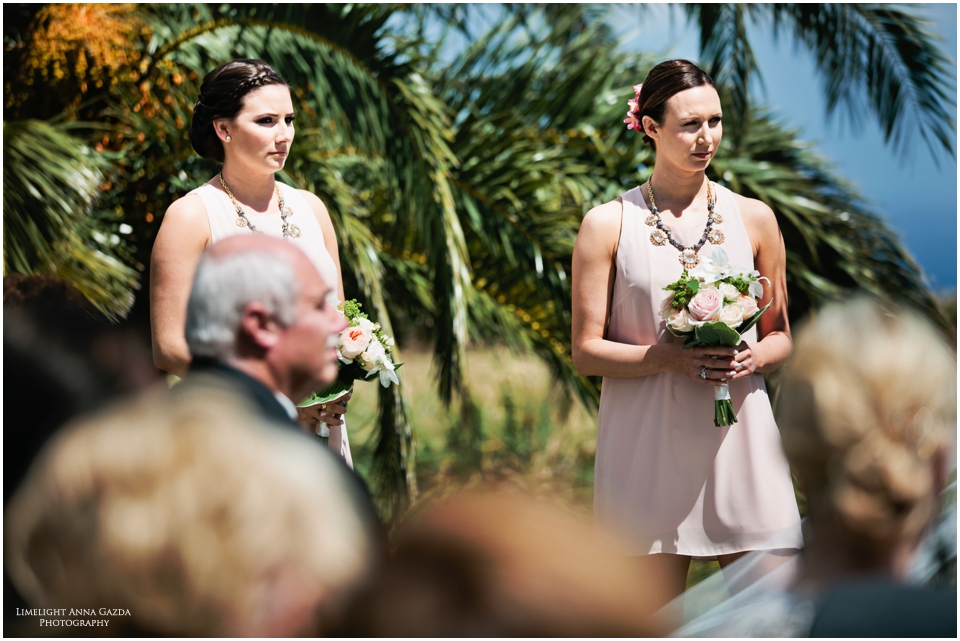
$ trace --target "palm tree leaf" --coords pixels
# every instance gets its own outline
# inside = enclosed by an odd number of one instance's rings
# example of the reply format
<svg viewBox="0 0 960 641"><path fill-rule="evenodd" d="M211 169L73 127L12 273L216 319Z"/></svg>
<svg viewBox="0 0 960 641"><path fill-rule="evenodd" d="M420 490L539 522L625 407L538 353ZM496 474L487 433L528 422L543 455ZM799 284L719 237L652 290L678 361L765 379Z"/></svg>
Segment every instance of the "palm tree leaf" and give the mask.
<svg viewBox="0 0 960 641"><path fill-rule="evenodd" d="M124 316L133 304L133 290L137 288L137 272L117 259L111 247L121 241L113 231L90 215L99 196L108 162L82 142L69 134L67 126L32 120L4 123L3 177L4 181L4 273L43 274L57 275L73 283L97 309L112 320Z"/></svg>
<svg viewBox="0 0 960 641"><path fill-rule="evenodd" d="M772 4L775 29L792 28L795 38L814 52L817 67L822 76L828 115L844 105L854 127L859 125L862 112L872 112L895 151L905 151L915 135L921 137L933 153L938 146L955 156L955 90L952 78L956 67L943 50L929 23L908 5L842 4Z"/></svg>

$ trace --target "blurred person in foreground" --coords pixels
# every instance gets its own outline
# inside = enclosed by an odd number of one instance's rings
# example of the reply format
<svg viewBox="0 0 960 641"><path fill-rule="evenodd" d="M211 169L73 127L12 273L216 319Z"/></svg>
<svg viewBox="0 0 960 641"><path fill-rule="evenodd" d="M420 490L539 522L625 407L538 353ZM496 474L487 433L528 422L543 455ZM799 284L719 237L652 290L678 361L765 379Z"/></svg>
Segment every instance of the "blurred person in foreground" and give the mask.
<svg viewBox="0 0 960 641"><path fill-rule="evenodd" d="M398 533L389 562L366 591L359 593L342 626L330 631L335 636L383 637L546 637L641 636L658 635L660 631L649 619L649 605L660 600L659 589L626 564L589 522L556 507L529 498L503 493L466 493L422 507Z"/></svg>
<svg viewBox="0 0 960 641"><path fill-rule="evenodd" d="M794 582L784 590L754 590L751 597L734 599L724 612L709 614L677 631L677 636L715 636L732 637L809 636L954 637L956 632L956 587L908 585L919 547L931 533L943 506L942 497L953 462L956 424L956 355L935 328L914 313L860 298L823 308L798 334L795 353L785 372L779 413L785 453L799 480L808 503L808 534ZM954 524L953 555L956 550Z"/></svg>
<svg viewBox="0 0 960 641"><path fill-rule="evenodd" d="M148 347L129 326L111 324L76 288L67 282L51 276L12 274L3 277L3 363L7 373L3 380L4 456L4 505L24 477L33 459L57 429L78 415L95 411L110 401L146 388L159 380L159 372L153 367Z"/></svg>
<svg viewBox="0 0 960 641"><path fill-rule="evenodd" d="M336 295L304 253L293 245L275 238L253 234L230 237L215 244L201 257L189 297L186 318L186 338L192 358L190 369L183 382L173 389L227 387L249 398L264 417L305 430L298 422L296 404L337 377L336 337L347 324L335 305Z"/></svg>
<svg viewBox="0 0 960 641"><path fill-rule="evenodd" d="M7 508L4 521L4 564L13 582L32 608L64 609L61 614L18 618L15 634L33 636L44 634L138 636L315 636L338 619L339 609L379 560L381 542L365 499L348 470L328 450L314 445L308 436L264 422L246 399L233 390L183 389L173 399L163 389L66 428L40 456ZM93 608L91 616L70 615L70 608Z"/></svg>

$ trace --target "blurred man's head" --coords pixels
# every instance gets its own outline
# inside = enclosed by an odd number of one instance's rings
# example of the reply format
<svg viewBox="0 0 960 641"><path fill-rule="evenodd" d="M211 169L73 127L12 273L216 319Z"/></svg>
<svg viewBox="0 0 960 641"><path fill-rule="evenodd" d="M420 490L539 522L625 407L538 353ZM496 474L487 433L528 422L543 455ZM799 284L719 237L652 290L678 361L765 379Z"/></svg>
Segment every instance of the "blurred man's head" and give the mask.
<svg viewBox="0 0 960 641"><path fill-rule="evenodd" d="M258 424L244 399L229 392L185 391L172 400L165 394L128 403L64 431L41 455L7 508L4 520L5 569L31 608L124 608L132 616L112 619L107 633L171 636L268 636L315 635L378 560L379 540L375 523L347 470L321 448L312 447L302 434Z"/></svg>
<svg viewBox="0 0 960 641"><path fill-rule="evenodd" d="M246 370L257 378L298 402L322 385L332 382L337 375L336 354L336 334L345 327L345 322L332 303L335 295L305 254L290 243L261 235L233 236L214 245L200 261L188 303L186 337L192 356L212 357Z"/></svg>
<svg viewBox="0 0 960 641"><path fill-rule="evenodd" d="M333 630L333 635L421 637L643 636L654 631L649 616L659 587L617 552L589 522L555 506L537 500L504 493L485 494L467 493L424 507L402 528L394 542L392 555L386 569L354 603L343 628Z"/></svg>

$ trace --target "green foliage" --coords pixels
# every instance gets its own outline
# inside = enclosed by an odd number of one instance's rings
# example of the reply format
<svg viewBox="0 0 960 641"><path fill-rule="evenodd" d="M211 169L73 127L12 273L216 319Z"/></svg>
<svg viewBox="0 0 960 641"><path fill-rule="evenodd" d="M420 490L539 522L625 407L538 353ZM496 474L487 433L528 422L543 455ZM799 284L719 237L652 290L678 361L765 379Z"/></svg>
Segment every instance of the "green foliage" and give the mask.
<svg viewBox="0 0 960 641"><path fill-rule="evenodd" d="M688 272L685 268L680 278L676 281L663 288L666 291L672 291L673 295L671 301L671 306L675 309L679 309L686 306L699 290L700 282L696 279L689 279Z"/></svg>
<svg viewBox="0 0 960 641"><path fill-rule="evenodd" d="M69 281L108 318L115 319L124 315L133 303L133 291L137 286L138 275L135 269L121 262L123 248L117 232L118 221L98 217L94 212L109 164L107 159L70 134L68 126L36 120L22 120L3 124L3 170L4 250L3 273L40 274L54 275Z"/></svg>
<svg viewBox="0 0 960 641"><path fill-rule="evenodd" d="M686 349L696 346L718 346L716 345L732 347L737 345L741 342L741 337L737 330L730 327L722 322L711 322L696 326L694 333L696 340L683 346Z"/></svg>
<svg viewBox="0 0 960 641"><path fill-rule="evenodd" d="M362 318L368 318L367 315L360 312L362 305L354 299L350 299L343 302L339 307L352 326L357 319Z"/></svg>

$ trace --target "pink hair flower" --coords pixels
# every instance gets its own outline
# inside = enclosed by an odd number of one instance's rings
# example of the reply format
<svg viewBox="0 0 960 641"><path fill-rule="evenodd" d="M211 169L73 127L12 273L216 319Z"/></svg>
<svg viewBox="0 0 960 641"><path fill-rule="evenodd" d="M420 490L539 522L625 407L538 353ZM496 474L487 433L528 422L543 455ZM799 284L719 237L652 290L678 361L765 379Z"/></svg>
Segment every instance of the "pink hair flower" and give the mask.
<svg viewBox="0 0 960 641"><path fill-rule="evenodd" d="M628 117L622 122L627 123L627 130L631 129L637 131L641 131L640 123L636 117L632 112L628 112Z"/></svg>
<svg viewBox="0 0 960 641"><path fill-rule="evenodd" d="M642 88L642 83L640 84L634 85L633 88L638 97L641 92Z"/></svg>

